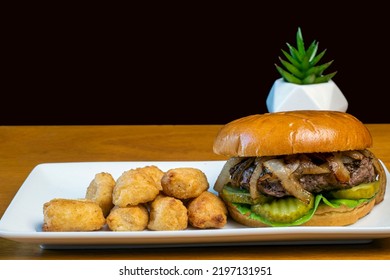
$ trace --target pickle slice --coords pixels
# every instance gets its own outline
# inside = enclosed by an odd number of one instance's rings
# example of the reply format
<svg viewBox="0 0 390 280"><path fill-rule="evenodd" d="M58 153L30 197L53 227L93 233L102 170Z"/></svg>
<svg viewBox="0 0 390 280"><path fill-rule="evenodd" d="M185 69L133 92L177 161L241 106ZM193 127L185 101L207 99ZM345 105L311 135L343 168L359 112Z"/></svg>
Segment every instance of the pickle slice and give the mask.
<svg viewBox="0 0 390 280"><path fill-rule="evenodd" d="M284 197L286 198L276 199L268 203L263 204L251 205L251 211L263 217L271 222L287 223L291 223L307 214L314 206L314 198L311 198L309 204L307 204L294 197Z"/></svg>
<svg viewBox="0 0 390 280"><path fill-rule="evenodd" d="M369 183L361 184L357 186L347 189L337 190L335 191L331 191L330 194L333 198L346 199L353 199L355 200L365 198L370 198L372 197L378 192L379 188L379 181Z"/></svg>
<svg viewBox="0 0 390 280"><path fill-rule="evenodd" d="M254 199L251 198L249 191L248 191L244 189L235 188L228 185L225 185L222 190L221 195L222 196L224 200L234 203L249 204L251 205L256 204L260 204L268 202L271 198L261 194L260 193L258 198Z"/></svg>

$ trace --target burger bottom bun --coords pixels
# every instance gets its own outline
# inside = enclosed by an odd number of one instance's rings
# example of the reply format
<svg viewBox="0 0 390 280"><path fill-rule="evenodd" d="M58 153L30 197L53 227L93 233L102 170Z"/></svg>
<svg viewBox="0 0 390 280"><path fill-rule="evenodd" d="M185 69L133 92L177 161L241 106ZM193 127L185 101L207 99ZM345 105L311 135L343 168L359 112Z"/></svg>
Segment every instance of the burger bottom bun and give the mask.
<svg viewBox="0 0 390 280"><path fill-rule="evenodd" d="M361 218L369 214L375 205L375 198L370 201L362 204L354 208L350 208L346 206L341 206L337 208L333 208L329 206L322 204L319 206L314 216L307 222L302 225L307 226L344 226L353 224L357 222Z"/></svg>
<svg viewBox="0 0 390 280"><path fill-rule="evenodd" d="M350 225L355 223L361 218L367 215L372 210L375 205L375 198L370 201L362 204L357 207L353 208L349 208L346 206L342 206L337 208L333 208L322 203L318 208L316 212L311 219L307 222L300 226L343 226ZM249 216L241 213L230 202L226 202L227 207L230 215L232 219L241 224L245 225L249 227L269 227L269 226L257 220L249 218Z"/></svg>

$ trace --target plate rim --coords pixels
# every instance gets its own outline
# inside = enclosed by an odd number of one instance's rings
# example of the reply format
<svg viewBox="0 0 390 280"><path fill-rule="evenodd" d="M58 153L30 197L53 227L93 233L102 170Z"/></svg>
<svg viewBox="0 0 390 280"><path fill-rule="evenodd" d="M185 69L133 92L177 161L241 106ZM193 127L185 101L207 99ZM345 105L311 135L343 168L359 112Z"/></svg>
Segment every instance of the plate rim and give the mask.
<svg viewBox="0 0 390 280"><path fill-rule="evenodd" d="M123 166L121 165L140 166L150 164L172 166L180 166L184 164L188 166L204 166L223 165L227 160L217 160L195 161L190 160L186 161L104 161L82 162L50 162L37 164L28 175L2 216L0 220L0 237L19 242L39 244L43 247L50 247L97 246L102 245L102 247L123 245L128 246L172 246L196 244L229 244L253 242L261 243L296 242L304 244L310 241L319 243L332 241L337 242L359 242L390 237L390 225L382 226L349 226L337 227L315 226L247 228L231 220L229 222L233 228L213 229L189 229L181 231L154 231L126 232L115 232L102 230L93 232L39 232L35 228L30 231L14 231L5 229L4 220L8 218L9 211L13 209L18 198L28 190L30 180L42 169L81 166L102 165ZM390 178L389 172L384 163L380 161L384 168L387 176ZM387 179L386 196L389 192L390 183ZM381 202L389 205L390 197ZM212 188L214 181L210 181L210 186L209 190L215 192ZM219 173L220 169L214 172L214 179Z"/></svg>

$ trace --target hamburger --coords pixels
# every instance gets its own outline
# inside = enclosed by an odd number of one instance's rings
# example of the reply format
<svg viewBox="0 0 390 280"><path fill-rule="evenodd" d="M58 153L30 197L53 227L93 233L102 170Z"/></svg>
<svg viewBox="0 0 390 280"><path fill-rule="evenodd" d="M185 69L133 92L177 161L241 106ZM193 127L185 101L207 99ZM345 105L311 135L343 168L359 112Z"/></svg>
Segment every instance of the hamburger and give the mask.
<svg viewBox="0 0 390 280"><path fill-rule="evenodd" d="M233 220L241 224L251 227L284 226L343 226L353 224L371 212L374 206L383 201L386 187L386 174L381 163L369 149L373 143L371 134L364 124L351 114L335 111L300 110L252 115L240 118L224 125L217 134L213 146L214 153L228 157L214 185L214 189L224 201Z"/></svg>

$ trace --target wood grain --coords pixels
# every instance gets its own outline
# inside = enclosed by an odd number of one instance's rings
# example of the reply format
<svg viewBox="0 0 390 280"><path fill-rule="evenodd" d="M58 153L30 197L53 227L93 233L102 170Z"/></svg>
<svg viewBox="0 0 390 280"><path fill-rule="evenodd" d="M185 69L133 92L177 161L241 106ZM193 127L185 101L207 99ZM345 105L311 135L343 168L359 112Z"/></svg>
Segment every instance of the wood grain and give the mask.
<svg viewBox="0 0 390 280"><path fill-rule="evenodd" d="M226 158L213 154L212 145L215 136L221 125L152 125L140 126L0 126L0 215L1 217L21 185L28 175L37 164L51 162L136 161L222 160ZM373 242L365 244L302 245L236 246L214 246L187 248L114 249L96 250L43 250L37 244L20 243L0 238L0 259L160 259L390 259L390 238L374 240ZM367 124L374 140L374 145L371 149L384 163L386 167L390 168L390 124Z"/></svg>

